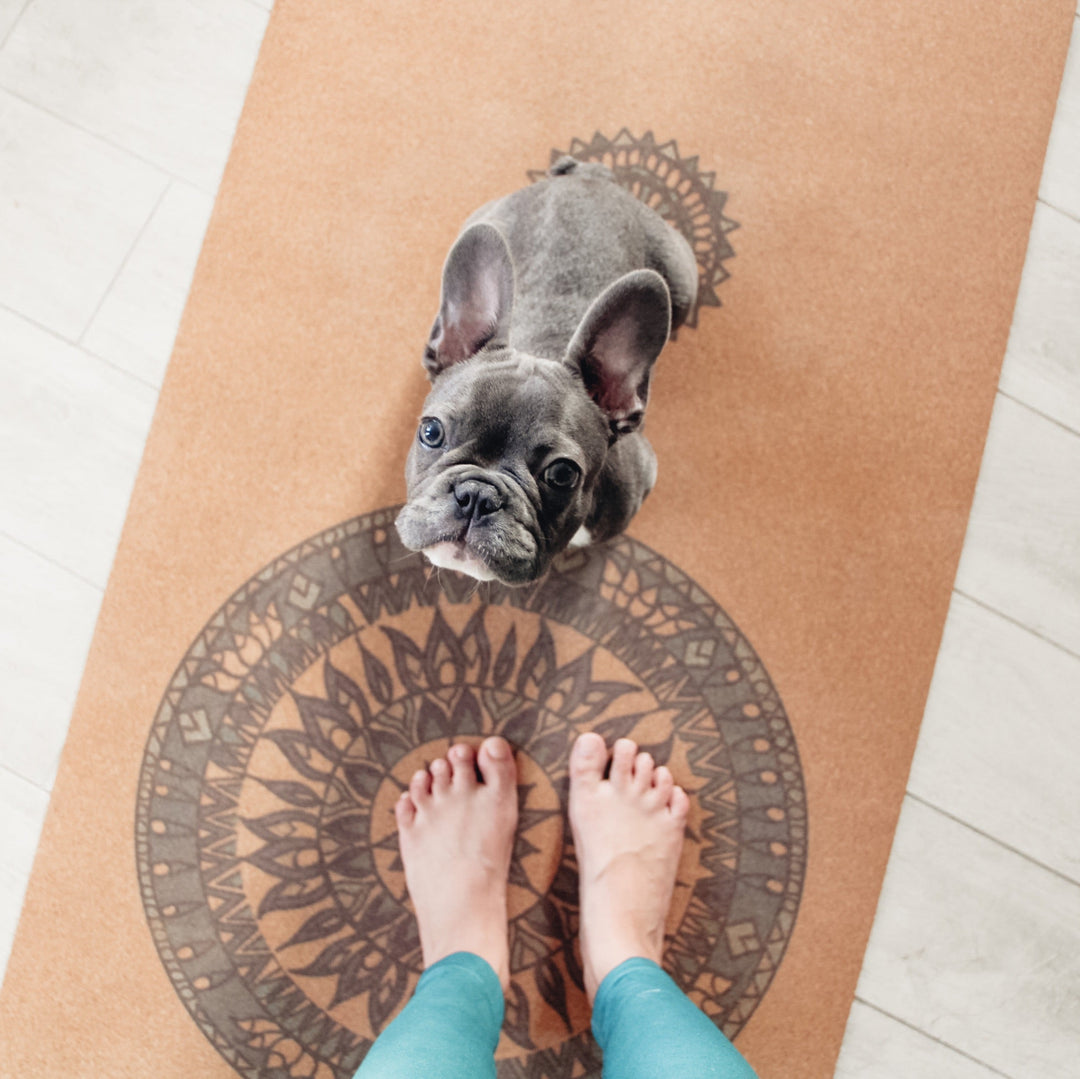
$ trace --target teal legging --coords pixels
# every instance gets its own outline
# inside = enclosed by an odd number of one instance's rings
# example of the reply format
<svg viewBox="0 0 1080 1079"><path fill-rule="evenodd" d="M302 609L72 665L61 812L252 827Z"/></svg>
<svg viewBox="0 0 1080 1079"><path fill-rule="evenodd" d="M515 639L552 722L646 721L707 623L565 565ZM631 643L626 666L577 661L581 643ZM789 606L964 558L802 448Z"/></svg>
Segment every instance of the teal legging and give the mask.
<svg viewBox="0 0 1080 1079"><path fill-rule="evenodd" d="M595 997L591 1028L603 1052L603 1079L756 1079L754 1071L726 1037L701 1012L655 962L632 957L606 975ZM364 1060L354 1079L495 1079L494 1054L504 1015L504 1002L499 980L489 963L474 954L460 951L441 960L423 972L414 995L398 1017L381 1033Z"/></svg>

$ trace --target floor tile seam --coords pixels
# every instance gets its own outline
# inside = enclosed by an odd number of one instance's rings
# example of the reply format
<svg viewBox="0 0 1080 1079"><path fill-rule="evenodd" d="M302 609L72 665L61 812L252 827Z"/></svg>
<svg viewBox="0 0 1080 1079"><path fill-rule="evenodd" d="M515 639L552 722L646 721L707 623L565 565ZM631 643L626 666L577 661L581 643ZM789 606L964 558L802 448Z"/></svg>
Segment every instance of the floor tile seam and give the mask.
<svg viewBox="0 0 1080 1079"><path fill-rule="evenodd" d="M73 341L54 331L49 331L62 340L75 345L87 354L136 380L160 395L164 379L154 381L128 369L103 355L88 344L87 339L94 327L94 323L108 299L120 276L119 271L117 276L77 342ZM220 184L212 193L183 177L172 175L159 203L151 213L148 224L170 193L184 189L188 192L210 200L211 214L215 205ZM194 269L187 284L181 311L185 309L194 281ZM199 234L198 251L200 254L209 228L209 218ZM178 331L178 326L174 331L166 360L171 359ZM142 235L142 233L125 259L125 265L133 253ZM195 261L198 262L198 253Z"/></svg>
<svg viewBox="0 0 1080 1079"><path fill-rule="evenodd" d="M0 529L0 537L29 553L93 589L100 601L104 597L105 586L94 581L54 557L43 552L39 549L6 529Z"/></svg>
<svg viewBox="0 0 1080 1079"><path fill-rule="evenodd" d="M958 815L943 808L923 795L915 792L909 787L905 794L906 798L962 827L966 830L1022 859L1031 865L1056 877L1063 882L1080 890L1080 880L1055 867L1051 866L1030 854Z"/></svg>
<svg viewBox="0 0 1080 1079"><path fill-rule="evenodd" d="M129 370L74 339L43 323L7 303L0 301L0 309L14 316L53 338L59 342L76 350L91 359L108 367L114 371L151 390L156 394L160 394L161 386Z"/></svg>
<svg viewBox="0 0 1080 1079"><path fill-rule="evenodd" d="M873 1002L857 992L854 998L858 1003L914 1032L972 1062L984 1068L992 1074L1007 1079L1017 1079L1010 1073L1004 1072L983 1060L956 1046L937 1035L891 1012L886 1008Z"/></svg>
<svg viewBox="0 0 1080 1079"><path fill-rule="evenodd" d="M89 357L130 378L144 388L152 391L156 396L161 394L162 384L151 380L126 368L84 344L77 344L78 349Z"/></svg>
<svg viewBox="0 0 1080 1079"><path fill-rule="evenodd" d="M1067 433L1072 437L1080 439L1080 431L1070 426L1066 423L1044 412L1037 407L1027 402L1013 393L999 388L996 392L1034 415Z"/></svg>
<svg viewBox="0 0 1080 1079"><path fill-rule="evenodd" d="M13 20L7 32L0 41L0 54L14 32L18 24L33 0L25 0L18 13Z"/></svg>
<svg viewBox="0 0 1080 1079"><path fill-rule="evenodd" d="M51 795L51 788L45 787L39 783L28 777L18 770L5 763L0 763L0 773L6 773L29 785L39 792L45 794L47 800Z"/></svg>
<svg viewBox="0 0 1080 1079"><path fill-rule="evenodd" d="M1045 206L1049 209L1062 216L1068 221L1080 224L1080 212L1074 212L1061 206L1042 195L1037 197L1037 202Z"/></svg>
<svg viewBox="0 0 1080 1079"><path fill-rule="evenodd" d="M193 180L189 177L176 174L159 163L120 143L88 127L37 101L14 88L0 76L0 90L26 105L117 152L154 171L167 181L179 180L207 195L214 197L220 184L222 170L218 168L214 181L209 187Z"/></svg>
<svg viewBox="0 0 1080 1079"><path fill-rule="evenodd" d="M90 331L129 263L134 253L139 247L150 225L173 185L170 179L165 185L131 243L113 276L79 335L76 343L80 348L84 348L85 338Z"/></svg>
<svg viewBox="0 0 1080 1079"><path fill-rule="evenodd" d="M1049 645L1073 659L1080 661L1080 654L1068 646L1057 641L1043 632L1025 623L1015 616L1011 615L990 603L963 589L954 586L953 593L967 601L976 605L986 612L996 616L1013 626L1024 631L1044 643Z"/></svg>

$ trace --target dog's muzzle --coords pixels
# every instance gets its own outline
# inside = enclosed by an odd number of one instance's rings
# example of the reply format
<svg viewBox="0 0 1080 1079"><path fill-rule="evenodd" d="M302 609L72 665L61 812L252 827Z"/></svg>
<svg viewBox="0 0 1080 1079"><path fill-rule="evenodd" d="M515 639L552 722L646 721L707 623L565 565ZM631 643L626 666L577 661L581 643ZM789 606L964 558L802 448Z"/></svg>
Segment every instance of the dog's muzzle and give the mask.
<svg viewBox="0 0 1080 1079"><path fill-rule="evenodd" d="M505 503L505 496L493 484L477 479L466 479L455 483L452 488L453 497L457 505L457 517L464 522L478 522L502 509Z"/></svg>

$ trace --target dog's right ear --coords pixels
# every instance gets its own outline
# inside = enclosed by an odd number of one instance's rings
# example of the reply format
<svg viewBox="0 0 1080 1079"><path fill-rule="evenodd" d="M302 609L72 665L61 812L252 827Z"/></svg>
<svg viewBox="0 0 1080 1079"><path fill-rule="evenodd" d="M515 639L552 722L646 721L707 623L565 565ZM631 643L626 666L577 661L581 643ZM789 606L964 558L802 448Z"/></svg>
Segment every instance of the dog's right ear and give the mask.
<svg viewBox="0 0 1080 1079"><path fill-rule="evenodd" d="M489 224L479 223L471 226L460 236L449 253L444 267L440 308L425 349L423 363L432 381L448 367L472 356L486 346L505 347L508 343L514 288L514 271L508 247L499 231Z"/></svg>

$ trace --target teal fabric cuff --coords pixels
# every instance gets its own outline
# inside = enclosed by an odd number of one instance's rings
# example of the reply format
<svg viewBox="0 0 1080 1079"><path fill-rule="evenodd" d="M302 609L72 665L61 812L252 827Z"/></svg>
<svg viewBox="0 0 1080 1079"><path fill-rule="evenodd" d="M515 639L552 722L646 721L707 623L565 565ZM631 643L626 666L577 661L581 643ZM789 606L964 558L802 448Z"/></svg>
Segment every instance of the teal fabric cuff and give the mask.
<svg viewBox="0 0 1080 1079"><path fill-rule="evenodd" d="M688 1077L695 1079L756 1079L753 1069L724 1034L680 989L675 981L653 961L635 956L616 967L603 980L594 999L592 1030L604 1053L604 1075L613 1079L657 1079L661 1076Z"/></svg>
<svg viewBox="0 0 1080 1079"><path fill-rule="evenodd" d="M612 1025L612 1010L618 1006L620 1001L620 985L632 979L638 991L659 993L673 989L682 996L681 991L676 984L656 962L642 957L634 957L624 961L608 973L602 981L595 996L593 1005L592 1028L597 1041L603 1047L607 1041L607 1035Z"/></svg>
<svg viewBox="0 0 1080 1079"><path fill-rule="evenodd" d="M423 971L415 995L419 995L423 987L454 988L458 993L468 994L472 1003L482 1010L485 1026L494 1031L493 1045L497 1041L505 1015L505 1003L503 991L497 975L490 963L474 953L461 951L445 957Z"/></svg>

